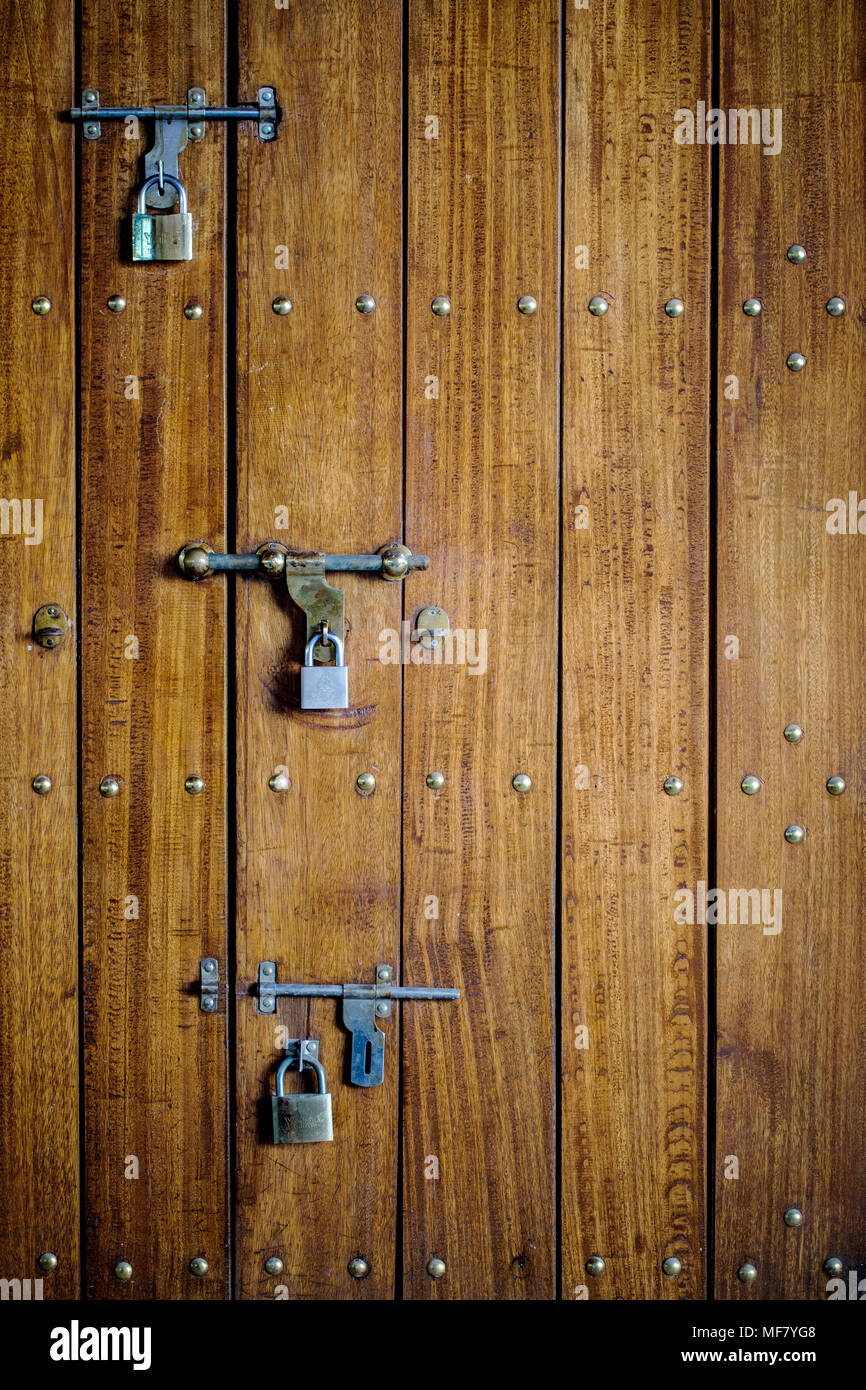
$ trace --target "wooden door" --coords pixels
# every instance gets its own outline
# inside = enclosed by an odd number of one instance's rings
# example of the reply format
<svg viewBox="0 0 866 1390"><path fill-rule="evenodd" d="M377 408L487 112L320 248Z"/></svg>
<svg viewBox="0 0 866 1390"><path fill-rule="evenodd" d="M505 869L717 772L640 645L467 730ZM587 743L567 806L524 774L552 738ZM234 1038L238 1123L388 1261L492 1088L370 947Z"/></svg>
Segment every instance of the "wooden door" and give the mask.
<svg viewBox="0 0 866 1390"><path fill-rule="evenodd" d="M146 1300L819 1300L864 1262L862 821L864 371L863 24L857 0L630 0L236 0L0 3L3 55L0 408L0 730L0 1288L3 1298ZM372 556L401 543L430 562L400 578L325 566L344 596L347 709L302 709L299 676L311 630L291 586L311 555ZM180 106L193 259L133 264L130 227L155 130L146 108ZM275 1071L291 1038L316 1040L333 1107L334 1142L276 1145L270 1126ZM382 1084L353 1084L339 989L377 985ZM184 546L249 557L271 542L270 565L190 580L177 563ZM389 987L459 991L459 998L386 998ZM299 986L267 1005L268 983ZM277 119L255 112L269 87Z"/></svg>

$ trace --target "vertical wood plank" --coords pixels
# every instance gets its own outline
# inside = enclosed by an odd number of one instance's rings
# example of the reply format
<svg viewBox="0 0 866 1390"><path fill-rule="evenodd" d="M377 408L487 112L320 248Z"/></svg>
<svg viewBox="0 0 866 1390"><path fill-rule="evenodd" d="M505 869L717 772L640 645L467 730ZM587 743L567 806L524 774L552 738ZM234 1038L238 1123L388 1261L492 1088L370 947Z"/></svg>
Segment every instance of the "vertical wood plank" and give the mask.
<svg viewBox="0 0 866 1390"><path fill-rule="evenodd" d="M78 1050L75 503L74 408L74 137L57 113L73 104L74 18L70 0L39 0L25 8L5 0L0 9L0 34L4 79L0 95L0 164L5 192L0 217L0 564L0 738L4 762L0 780L0 1190L0 1276L28 1281L43 1276L36 1259L47 1251L58 1257L57 1271L43 1278L42 1298L75 1298L79 1289ZM63 646L44 650L31 637L36 609L53 602L64 610L72 625ZM37 796L30 784L40 774L51 778L51 792ZM30 306L39 295L51 300L51 313L39 317Z"/></svg>
<svg viewBox="0 0 866 1390"><path fill-rule="evenodd" d="M862 7L851 0L755 7L725 0L721 7L721 106L727 109L781 109L781 152L764 155L762 143L727 145L721 152L718 631L719 654L718 882L781 895L781 923L718 926L717 1292L723 1298L795 1299L827 1297L826 1258L839 1257L846 1271L863 1264L866 1172L862 1133L866 1094L863 903L866 568L857 502L866 496L866 371L863 350L864 265L866 256L863 159L865 40ZM759 794L744 797L739 784L746 773L763 780ZM783 832L790 823L806 827L803 844L786 843ZM831 295L845 298L845 314L833 319L824 308ZM825 782L836 774L848 781L844 795L829 796ZM764 304L760 317L745 316L742 302L754 295ZM785 254L793 243L806 247L807 261L793 265ZM804 1212L801 1227L786 1226L783 1213L793 1206ZM785 368L792 350L808 359L800 374ZM801 743L787 742L782 731L793 722L803 727ZM842 528L836 532L827 503L841 500ZM736 1277L746 1261L758 1270L752 1285ZM721 384L738 380L738 397Z"/></svg>
<svg viewBox="0 0 866 1390"><path fill-rule="evenodd" d="M562 1131L563 1297L694 1298L703 1292L705 1019L704 928L676 922L677 890L706 880L708 558L707 554L709 258L708 151L674 142L675 112L707 96L709 85L708 0L599 1L584 11L569 8L566 47L563 400ZM681 1259L681 1275L666 1278L660 1266L669 1255ZM682 318L669 318L663 307L675 295L686 303ZM683 793L669 798L662 789L670 774L683 780ZM594 1254L606 1261L603 1275L588 1275L585 1262ZM594 295L610 303L600 317L587 311Z"/></svg>
<svg viewBox="0 0 866 1390"><path fill-rule="evenodd" d="M553 1297L555 1255L553 990L558 508L559 152L559 7L549 1L451 4L430 0L409 9L407 323L407 534L432 560L423 582L406 593L407 619L427 605L440 606L469 642L463 663L456 637L450 648L451 664L409 664L405 669L404 982L461 987L461 1002L404 1004L404 1292L408 1298L541 1299ZM450 316L434 316L430 304L438 294L451 298ZM528 293L538 301L534 316L518 312L517 300ZM438 1283L426 1271L434 1255L448 1270ZM511 784L517 773L531 776L531 791L520 794ZM441 790L425 784L432 770L445 774Z"/></svg>
<svg viewBox="0 0 866 1390"><path fill-rule="evenodd" d="M87 1233L87 1287L92 1297L225 1298L228 1288L227 1211L226 1016L200 1013L197 984L201 957L216 956L225 979L225 590L220 582L191 586L179 576L174 556L183 544L202 537L224 549L224 126L214 124L180 156L196 233L191 263L130 264L129 227L150 130L125 140L123 124L105 122L101 138L82 149L82 529L83 847ZM190 86L205 86L209 105L223 102L224 5L170 0L157 11L142 0L120 7L108 0L84 0L82 78L108 104L180 103ZM107 774L120 780L119 796L105 799L98 788ZM112 1271L121 1259L133 1265L132 1282L120 1283ZM193 1277L188 1262L201 1255L210 1263L206 1278ZM195 797L183 789L190 774L202 776L206 789ZM106 300L115 292L126 297L126 312L110 313ZM186 319L184 305L200 302L202 318Z"/></svg>
<svg viewBox="0 0 866 1390"><path fill-rule="evenodd" d="M346 594L349 710L331 714L300 711L298 666L303 662L305 619L280 585L238 579L238 1292L248 1298L390 1298L394 1289L398 1019L389 1023L384 1085L364 1090L346 1083L347 1040L336 1000L278 1000L275 1017L256 1015L248 990L262 959L276 961L279 979L315 983L371 982L378 962L399 963L400 667L379 661L381 630L400 628L400 588L371 575L329 576ZM275 143L262 146L247 132L239 138L238 211L238 549L252 550L268 539L331 553L372 552L401 533L401 5L394 0L295 0L282 10L243 0L240 9L241 85L248 94L266 81L275 85L283 116ZM268 1135L269 1101L284 1036L318 1037L333 1102L334 1143L275 1147ZM292 783L286 793L271 792L268 778L281 767ZM355 779L365 771L378 779L374 795L359 795ZM369 1262L369 1277L356 1281L346 1267L357 1255ZM289 295L295 308L282 318L270 308L275 295ZM354 306L362 292L375 297L376 311L364 317ZM275 1279L262 1266L274 1254L286 1269Z"/></svg>

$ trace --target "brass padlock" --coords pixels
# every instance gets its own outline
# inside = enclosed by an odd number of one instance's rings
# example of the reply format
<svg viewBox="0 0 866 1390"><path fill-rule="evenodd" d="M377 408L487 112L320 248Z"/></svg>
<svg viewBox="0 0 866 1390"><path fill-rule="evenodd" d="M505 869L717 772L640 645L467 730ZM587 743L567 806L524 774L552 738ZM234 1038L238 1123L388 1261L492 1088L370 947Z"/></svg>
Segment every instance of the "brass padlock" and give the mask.
<svg viewBox="0 0 866 1390"><path fill-rule="evenodd" d="M305 646L305 665L301 669L301 708L308 710L331 709L348 709L348 670L344 663L344 649L342 640L327 629L327 623L323 623L321 632L314 633ZM318 642L333 643L336 655L335 665L314 666L314 649Z"/></svg>
<svg viewBox="0 0 866 1390"><path fill-rule="evenodd" d="M332 1096L327 1092L324 1067L311 1050L310 1040L300 1040L300 1067L308 1067L315 1071L318 1089L316 1093L285 1094L285 1074L296 1059L290 1055L281 1062L276 1075L276 1092L272 1099L273 1127L274 1142L278 1144L333 1141Z"/></svg>
<svg viewBox="0 0 866 1390"><path fill-rule="evenodd" d="M161 181L173 185L178 195L179 212L154 215L146 211L146 193L150 187L160 182L160 175L154 175L146 180L139 192L138 209L132 219L132 258L134 262L151 261L188 261L193 258L192 237L192 216L189 212L187 194L183 183L172 175L164 173Z"/></svg>

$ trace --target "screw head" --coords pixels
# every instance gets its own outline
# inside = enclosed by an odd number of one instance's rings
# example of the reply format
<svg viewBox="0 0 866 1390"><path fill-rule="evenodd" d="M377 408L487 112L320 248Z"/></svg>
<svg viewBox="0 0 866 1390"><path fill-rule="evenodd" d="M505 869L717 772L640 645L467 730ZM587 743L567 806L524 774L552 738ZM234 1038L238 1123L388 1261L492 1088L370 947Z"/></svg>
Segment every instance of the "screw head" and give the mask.
<svg viewBox="0 0 866 1390"><path fill-rule="evenodd" d="M682 792L684 785L683 780L674 775L666 777L664 784L664 790L667 795L672 796L677 796Z"/></svg>
<svg viewBox="0 0 866 1390"><path fill-rule="evenodd" d="M201 89L192 89L189 94L189 104L192 106L201 106L203 99L203 95Z"/></svg>
<svg viewBox="0 0 866 1390"><path fill-rule="evenodd" d="M604 1259L600 1255L594 1254L588 1258L585 1264L585 1268L587 1273L594 1277L598 1277L604 1273L606 1267Z"/></svg>
<svg viewBox="0 0 866 1390"><path fill-rule="evenodd" d="M131 1263L125 1260L121 1260L114 1267L114 1274L117 1279L122 1282L127 1282L131 1280L133 1271Z"/></svg>
<svg viewBox="0 0 866 1390"><path fill-rule="evenodd" d="M377 1017L384 1018L390 1017L391 1010L389 1001L381 1001L375 1004L375 1013Z"/></svg>
<svg viewBox="0 0 866 1390"><path fill-rule="evenodd" d="M347 1267L349 1274L354 1278L358 1280L365 1278L370 1274L370 1264L364 1257L356 1256L349 1263Z"/></svg>
<svg viewBox="0 0 866 1390"><path fill-rule="evenodd" d="M217 1008L217 1000L211 995L206 995L201 1000L201 1009L205 1012L215 1012Z"/></svg>
<svg viewBox="0 0 866 1390"><path fill-rule="evenodd" d="M277 793L283 793L289 790L290 784L290 780L288 776L285 772L276 772L269 778L268 785L271 791Z"/></svg>
<svg viewBox="0 0 866 1390"><path fill-rule="evenodd" d="M783 732L784 737L788 742L797 743L803 739L804 733L802 727L795 723L791 723L786 726Z"/></svg>
<svg viewBox="0 0 866 1390"><path fill-rule="evenodd" d="M512 785L515 790L520 793L526 793L531 789L532 783L531 777L527 774L523 773L517 773L512 780Z"/></svg>
<svg viewBox="0 0 866 1390"><path fill-rule="evenodd" d="M278 1256L270 1256L264 1263L264 1270L270 1275L277 1276L283 1273L285 1268L284 1261Z"/></svg>
<svg viewBox="0 0 866 1390"><path fill-rule="evenodd" d="M752 317L757 317L762 311L762 304L760 300L754 297L750 297L745 300L742 307L745 315Z"/></svg>
<svg viewBox="0 0 866 1390"><path fill-rule="evenodd" d="M95 90L91 89L86 89L83 94L83 104L87 106L92 106L97 104L97 94Z"/></svg>
<svg viewBox="0 0 866 1390"><path fill-rule="evenodd" d="M823 1272L830 1277L839 1277L843 1272L844 1268L843 1261L838 1257L828 1257L823 1264Z"/></svg>
<svg viewBox="0 0 866 1390"><path fill-rule="evenodd" d="M667 301L664 307L666 314L673 319L682 316L684 312L684 302L681 298L673 297Z"/></svg>
<svg viewBox="0 0 866 1390"><path fill-rule="evenodd" d="M440 295L435 297L432 301L431 305L431 309L434 315L441 316L446 316L450 315L451 309L451 302L449 297Z"/></svg>
<svg viewBox="0 0 866 1390"><path fill-rule="evenodd" d="M790 1227L798 1227L802 1225L803 1221L803 1214L801 1209L795 1207L791 1207L785 1211L783 1219L786 1225Z"/></svg>
<svg viewBox="0 0 866 1390"><path fill-rule="evenodd" d="M56 1255L50 1252L45 1252L38 1257L37 1263L39 1268L46 1273L50 1273L57 1269L58 1263L58 1259Z"/></svg>
<svg viewBox="0 0 866 1390"><path fill-rule="evenodd" d="M829 794L836 796L843 794L846 789L846 780L841 776L836 775L829 778L826 784L826 788Z"/></svg>
<svg viewBox="0 0 866 1390"><path fill-rule="evenodd" d="M83 127L83 133L86 139L94 139L98 137L100 133L100 127L98 123L94 122L86 122Z"/></svg>
<svg viewBox="0 0 866 1390"><path fill-rule="evenodd" d="M124 296L120 294L112 294L107 301L107 306L112 313L121 313L127 308L127 302Z"/></svg>
<svg viewBox="0 0 866 1390"><path fill-rule="evenodd" d="M388 965L380 965L377 969L376 975L377 981L385 983L392 981L392 968Z"/></svg>
<svg viewBox="0 0 866 1390"><path fill-rule="evenodd" d="M190 301L185 305L183 313L188 320L197 320L201 318L203 314L203 307L198 301Z"/></svg>
<svg viewBox="0 0 866 1390"><path fill-rule="evenodd" d="M102 780L99 786L99 791L102 796L106 798L114 798L118 796L120 792L120 784L119 779L111 775L107 775Z"/></svg>
<svg viewBox="0 0 866 1390"><path fill-rule="evenodd" d="M274 99L274 90L268 86L260 90L259 97L262 104L269 105L273 103Z"/></svg>
<svg viewBox="0 0 866 1390"><path fill-rule="evenodd" d="M682 1271L682 1264L679 1258L675 1256L669 1256L662 1262L662 1270L665 1275L669 1277L677 1277Z"/></svg>
<svg viewBox="0 0 866 1390"><path fill-rule="evenodd" d="M740 785L743 793L749 796L755 795L760 791L762 784L761 779L755 775L751 774L747 774L742 780Z"/></svg>
<svg viewBox="0 0 866 1390"><path fill-rule="evenodd" d="M31 785L34 792L38 795L47 795L52 788L52 780L48 775L40 774L33 778Z"/></svg>
<svg viewBox="0 0 866 1390"><path fill-rule="evenodd" d="M274 972L274 968L272 964L263 964L261 974L262 972L263 977L268 978L272 977Z"/></svg>
<svg viewBox="0 0 866 1390"><path fill-rule="evenodd" d="M278 296L272 300L272 309L275 314L279 316L285 316L292 312L293 306L293 302L289 297L283 296Z"/></svg>
<svg viewBox="0 0 866 1390"><path fill-rule="evenodd" d="M32 311L39 316L45 316L51 311L52 305L52 301L46 296L42 295L34 298L31 303Z"/></svg>
<svg viewBox="0 0 866 1390"><path fill-rule="evenodd" d="M538 307L537 300L531 295L522 295L517 302L517 307L520 313L526 315L534 315Z"/></svg>
<svg viewBox="0 0 866 1390"><path fill-rule="evenodd" d="M272 122L262 121L259 126L259 131L262 138L271 138L274 134L274 126Z"/></svg>
<svg viewBox="0 0 866 1390"><path fill-rule="evenodd" d="M595 316L602 316L606 314L610 306L607 300L601 296L593 296L589 302L588 307L589 312Z"/></svg>
<svg viewBox="0 0 866 1390"><path fill-rule="evenodd" d="M208 1272L209 1267L208 1262L204 1257L199 1256L192 1259L189 1264L189 1271L196 1277L204 1277Z"/></svg>
<svg viewBox="0 0 866 1390"><path fill-rule="evenodd" d="M444 785L445 777L443 773L438 771L427 773L426 780L426 785L432 789L439 789Z"/></svg>
<svg viewBox="0 0 866 1390"><path fill-rule="evenodd" d="M738 1276L741 1282L748 1283L754 1282L757 1277L757 1270L753 1263L747 1262L740 1266L737 1272Z"/></svg>
<svg viewBox="0 0 866 1390"><path fill-rule="evenodd" d="M845 310L845 301L841 297L833 296L826 303L826 310L829 315L834 317L838 317L844 314Z"/></svg>
<svg viewBox="0 0 866 1390"><path fill-rule="evenodd" d="M200 140L204 138L205 128L202 123L196 123L189 126L189 137L194 140Z"/></svg>
<svg viewBox="0 0 866 1390"><path fill-rule="evenodd" d="M794 264L801 264L807 259L807 251L801 244L792 244L787 250L786 255L788 260Z"/></svg>
<svg viewBox="0 0 866 1390"><path fill-rule="evenodd" d="M803 370L806 364L806 358L800 351L794 351L789 354L786 360L787 367L793 372L799 372Z"/></svg>
<svg viewBox="0 0 866 1390"><path fill-rule="evenodd" d="M800 844L806 839L806 833L805 828L799 825L793 824L786 827L784 833L784 837L787 842L793 844Z"/></svg>
<svg viewBox="0 0 866 1390"><path fill-rule="evenodd" d="M447 1268L444 1260L437 1256L432 1256L426 1267L428 1275L435 1280L439 1280L444 1277Z"/></svg>
<svg viewBox="0 0 866 1390"><path fill-rule="evenodd" d="M206 785L204 780L199 774L191 774L185 778L184 786L185 790L189 795L198 795L202 793Z"/></svg>
<svg viewBox="0 0 866 1390"><path fill-rule="evenodd" d="M361 793L367 795L371 794L375 791L376 785L376 777L371 773L365 772L358 775L356 782L357 790Z"/></svg>
<svg viewBox="0 0 866 1390"><path fill-rule="evenodd" d="M373 296L369 294L360 294L355 301L355 306L358 312L364 315L370 315L376 310L376 302Z"/></svg>

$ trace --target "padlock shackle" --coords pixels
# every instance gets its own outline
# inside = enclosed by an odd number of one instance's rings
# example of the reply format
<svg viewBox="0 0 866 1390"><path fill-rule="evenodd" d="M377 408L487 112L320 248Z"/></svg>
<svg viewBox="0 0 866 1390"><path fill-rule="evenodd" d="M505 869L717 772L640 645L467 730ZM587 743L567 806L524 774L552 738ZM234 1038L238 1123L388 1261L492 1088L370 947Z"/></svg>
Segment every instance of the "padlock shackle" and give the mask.
<svg viewBox="0 0 866 1390"><path fill-rule="evenodd" d="M317 1094L326 1095L326 1081L324 1068L322 1062L305 1055L301 1064L301 1071L304 1066L314 1069L317 1079ZM281 1062L276 1074L276 1088L275 1093L278 1098L285 1098L285 1074L291 1067L292 1059L288 1057Z"/></svg>
<svg viewBox="0 0 866 1390"><path fill-rule="evenodd" d="M188 213L188 199L185 187L179 178L164 172L161 181L158 173L146 179L139 192L137 212L141 214L146 214L146 194L149 188L161 182L171 184L177 192L181 215Z"/></svg>
<svg viewBox="0 0 866 1390"><path fill-rule="evenodd" d="M305 649L305 666L313 667L315 646L320 642L330 642L334 644L337 656L335 665L339 667L345 666L344 653L344 642L333 631L329 630L325 633L319 632L314 633L307 643Z"/></svg>

